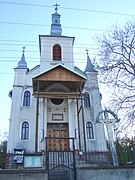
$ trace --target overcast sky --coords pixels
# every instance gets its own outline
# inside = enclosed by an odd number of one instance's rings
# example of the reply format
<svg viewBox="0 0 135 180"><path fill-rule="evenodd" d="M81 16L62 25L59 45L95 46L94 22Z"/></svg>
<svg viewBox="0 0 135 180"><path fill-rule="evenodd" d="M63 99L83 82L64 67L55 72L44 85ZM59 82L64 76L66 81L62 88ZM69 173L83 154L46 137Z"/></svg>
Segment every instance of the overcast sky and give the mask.
<svg viewBox="0 0 135 180"><path fill-rule="evenodd" d="M40 60L39 53L39 35L50 35L51 14L54 13L54 9L53 5L57 2L60 6L57 13L61 14L62 35L75 37L74 54L74 59L75 65L84 71L86 64L86 49L90 50L89 51L89 55L92 60L97 57L97 47L94 38L96 35L100 36L113 25L118 24L122 26L126 21L131 20L135 17L135 0L122 1L124 0L101 0L103 1L97 0L56 0L15 0L0 0L0 84L1 82L0 91L0 134L8 130L10 114L11 100L8 96L8 92L12 89L14 76L14 68L17 67L17 64L21 57L22 53L22 47L25 46L26 50L25 55L28 67L30 69L39 64Z"/></svg>

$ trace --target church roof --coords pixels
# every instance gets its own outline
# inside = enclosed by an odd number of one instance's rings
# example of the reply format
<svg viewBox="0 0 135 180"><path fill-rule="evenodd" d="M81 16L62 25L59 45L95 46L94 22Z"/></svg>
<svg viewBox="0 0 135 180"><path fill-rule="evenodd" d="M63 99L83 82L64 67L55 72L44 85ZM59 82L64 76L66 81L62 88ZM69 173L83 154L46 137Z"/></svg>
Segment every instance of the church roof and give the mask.
<svg viewBox="0 0 135 180"><path fill-rule="evenodd" d="M95 68L94 70L94 65L93 65L89 56L88 51L87 54L87 64L85 70L85 72L96 72Z"/></svg>
<svg viewBox="0 0 135 180"><path fill-rule="evenodd" d="M21 59L18 63L18 67L16 68L21 69L27 69L27 64L25 60L25 54L24 56L25 49L24 51L25 47L23 47L23 53Z"/></svg>
<svg viewBox="0 0 135 180"><path fill-rule="evenodd" d="M82 75L83 76L85 76L87 78L85 73L76 66L74 66L74 71Z"/></svg>

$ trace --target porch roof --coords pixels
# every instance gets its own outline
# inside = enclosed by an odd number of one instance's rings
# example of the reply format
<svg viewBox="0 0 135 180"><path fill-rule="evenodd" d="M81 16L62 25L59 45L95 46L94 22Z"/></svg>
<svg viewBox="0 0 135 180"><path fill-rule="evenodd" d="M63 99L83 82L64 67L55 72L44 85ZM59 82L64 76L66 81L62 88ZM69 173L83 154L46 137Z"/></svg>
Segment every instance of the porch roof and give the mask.
<svg viewBox="0 0 135 180"><path fill-rule="evenodd" d="M86 77L79 73L72 70L61 64L56 64L58 65L54 66L47 70L38 74L32 78L33 84L33 94L36 95L37 95L37 91L41 96L47 96L47 94L55 96L63 95L63 96L68 94L68 96L71 95L77 95L80 91L80 87L83 88L85 84L86 78Z"/></svg>

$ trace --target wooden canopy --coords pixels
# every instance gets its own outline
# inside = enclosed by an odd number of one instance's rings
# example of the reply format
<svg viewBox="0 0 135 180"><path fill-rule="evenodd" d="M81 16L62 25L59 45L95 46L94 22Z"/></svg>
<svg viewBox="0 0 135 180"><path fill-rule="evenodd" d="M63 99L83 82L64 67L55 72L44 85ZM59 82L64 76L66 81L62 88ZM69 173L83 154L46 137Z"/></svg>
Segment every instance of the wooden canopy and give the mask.
<svg viewBox="0 0 135 180"><path fill-rule="evenodd" d="M57 97L60 96L71 95L75 95L80 94L80 87L83 89L86 79L86 77L77 73L77 72L71 70L60 64L44 72L37 75L32 79L33 83L33 95L36 96L37 96L37 92L41 97L47 97L51 95L51 96L53 95Z"/></svg>

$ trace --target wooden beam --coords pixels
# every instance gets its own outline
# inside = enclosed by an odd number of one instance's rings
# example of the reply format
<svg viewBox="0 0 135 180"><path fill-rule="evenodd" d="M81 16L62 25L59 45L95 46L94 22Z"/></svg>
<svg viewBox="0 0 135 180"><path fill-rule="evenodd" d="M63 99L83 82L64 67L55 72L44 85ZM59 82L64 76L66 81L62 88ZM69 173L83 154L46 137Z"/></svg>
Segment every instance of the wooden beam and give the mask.
<svg viewBox="0 0 135 180"><path fill-rule="evenodd" d="M48 97L54 98L52 97L57 98L68 98L72 97L73 98L78 97L81 95L78 93L74 93L76 92L72 93L60 92L39 92L37 93L38 92L32 94L34 95L32 96L37 97L37 95L38 94L39 97L42 98L50 98Z"/></svg>

